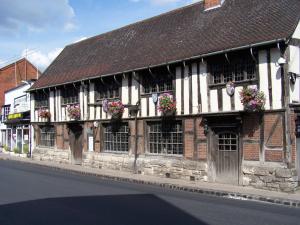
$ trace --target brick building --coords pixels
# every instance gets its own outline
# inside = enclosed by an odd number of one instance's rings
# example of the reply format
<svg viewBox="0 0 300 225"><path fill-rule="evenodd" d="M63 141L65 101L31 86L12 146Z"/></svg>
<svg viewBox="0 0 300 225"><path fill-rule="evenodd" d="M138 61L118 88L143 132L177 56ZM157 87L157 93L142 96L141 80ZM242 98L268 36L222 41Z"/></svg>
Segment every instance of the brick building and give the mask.
<svg viewBox="0 0 300 225"><path fill-rule="evenodd" d="M38 78L40 73L36 67L30 62L27 59L23 58L6 66L2 68L0 68L0 105L1 107L4 103L4 92L15 87L16 87L21 84L22 80L24 81Z"/></svg>
<svg viewBox="0 0 300 225"><path fill-rule="evenodd" d="M199 181L218 182L252 186L272 190L293 191L299 184L300 132L299 119L300 105L299 52L300 38L300 0L205 0L200 2L67 46L31 88L31 121L34 127L33 158L40 160L52 160L64 163L74 163L97 168L134 171L138 173Z"/></svg>

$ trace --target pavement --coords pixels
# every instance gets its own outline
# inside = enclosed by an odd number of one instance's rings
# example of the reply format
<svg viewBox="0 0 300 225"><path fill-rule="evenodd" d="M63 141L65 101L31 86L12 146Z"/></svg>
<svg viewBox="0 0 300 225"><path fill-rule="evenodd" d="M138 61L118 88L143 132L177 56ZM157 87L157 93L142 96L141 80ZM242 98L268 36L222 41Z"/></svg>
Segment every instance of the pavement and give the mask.
<svg viewBox="0 0 300 225"><path fill-rule="evenodd" d="M63 170L72 173L96 176L103 179L110 180L157 186L162 188L197 193L210 196L217 196L223 198L257 201L286 206L291 207L300 208L300 191L293 193L287 193L279 192L257 189L250 187L236 186L224 184L213 183L194 181L187 181L178 179L164 178L139 174L135 174L128 172L104 169L100 169L88 168L77 165L62 164L46 161L36 161L29 158L25 158L7 154L0 153L0 160L7 160L16 161L20 163L32 164L38 166L51 168L57 170Z"/></svg>

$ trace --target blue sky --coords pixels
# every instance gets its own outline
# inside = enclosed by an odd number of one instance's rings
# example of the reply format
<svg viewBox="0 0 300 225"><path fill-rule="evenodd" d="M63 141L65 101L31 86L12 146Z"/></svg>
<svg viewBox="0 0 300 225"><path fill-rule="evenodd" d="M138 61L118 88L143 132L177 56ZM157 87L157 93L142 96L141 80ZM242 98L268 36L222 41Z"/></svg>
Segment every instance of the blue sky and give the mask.
<svg viewBox="0 0 300 225"><path fill-rule="evenodd" d="M197 1L198 0L0 0L0 67L12 62L26 55L29 60L39 67L39 69L44 70L66 45L73 43L79 40L109 31L137 21L157 15L162 13Z"/></svg>

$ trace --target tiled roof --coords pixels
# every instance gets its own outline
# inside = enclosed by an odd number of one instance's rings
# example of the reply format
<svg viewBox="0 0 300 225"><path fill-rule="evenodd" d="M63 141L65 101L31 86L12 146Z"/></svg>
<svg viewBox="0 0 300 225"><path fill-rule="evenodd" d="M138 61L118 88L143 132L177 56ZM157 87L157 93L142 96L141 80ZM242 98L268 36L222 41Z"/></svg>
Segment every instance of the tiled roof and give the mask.
<svg viewBox="0 0 300 225"><path fill-rule="evenodd" d="M300 0L226 0L220 8L205 11L203 7L203 1L139 22L135 23L113 31L96 36L74 44L68 45L47 69L31 89L47 87L99 76L124 72L184 59L209 53L252 44L290 37L294 31L300 18Z"/></svg>

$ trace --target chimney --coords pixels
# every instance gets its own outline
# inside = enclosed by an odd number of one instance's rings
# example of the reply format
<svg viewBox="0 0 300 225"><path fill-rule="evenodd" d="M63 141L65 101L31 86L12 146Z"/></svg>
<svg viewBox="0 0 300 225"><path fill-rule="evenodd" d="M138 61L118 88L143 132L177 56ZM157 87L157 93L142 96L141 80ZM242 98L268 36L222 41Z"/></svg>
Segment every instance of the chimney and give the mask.
<svg viewBox="0 0 300 225"><path fill-rule="evenodd" d="M219 7L222 5L225 0L204 0L204 9L207 10L214 8Z"/></svg>

